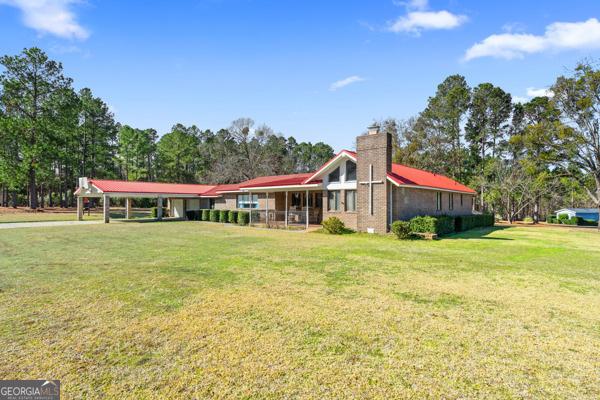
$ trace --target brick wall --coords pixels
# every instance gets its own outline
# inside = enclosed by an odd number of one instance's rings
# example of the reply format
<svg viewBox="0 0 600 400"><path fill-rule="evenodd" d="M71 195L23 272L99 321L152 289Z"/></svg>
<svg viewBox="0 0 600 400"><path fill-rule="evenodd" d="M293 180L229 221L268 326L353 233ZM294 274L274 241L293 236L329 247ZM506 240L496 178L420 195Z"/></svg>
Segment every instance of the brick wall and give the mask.
<svg viewBox="0 0 600 400"><path fill-rule="evenodd" d="M468 215L472 213L472 195L463 194L463 203L461 207L461 194L454 192L454 205L453 210L450 210L449 203L449 192L440 192L433 190L393 186L393 201L392 199L393 220L407 220L416 216L423 215ZM442 206L441 210L437 210L437 204L436 193L442 193Z"/></svg>
<svg viewBox="0 0 600 400"><path fill-rule="evenodd" d="M322 219L325 220L330 217L334 216L340 219L344 224L348 228L354 230L358 230L358 212L345 211L345 190L339 190L340 194L340 211L328 211L328 191L324 190L323 193L323 214Z"/></svg>
<svg viewBox="0 0 600 400"><path fill-rule="evenodd" d="M357 189L357 226L359 231L367 231L371 230L376 233L386 233L388 229L388 197L387 172L391 170L392 139L390 134L386 133L372 133L357 137L357 178L358 182ZM369 180L369 175L370 165L373 165L373 171L372 180L379 180L384 183L373 184L372 200L373 208L372 215L369 208L369 195L370 197L369 185L359 184Z"/></svg>

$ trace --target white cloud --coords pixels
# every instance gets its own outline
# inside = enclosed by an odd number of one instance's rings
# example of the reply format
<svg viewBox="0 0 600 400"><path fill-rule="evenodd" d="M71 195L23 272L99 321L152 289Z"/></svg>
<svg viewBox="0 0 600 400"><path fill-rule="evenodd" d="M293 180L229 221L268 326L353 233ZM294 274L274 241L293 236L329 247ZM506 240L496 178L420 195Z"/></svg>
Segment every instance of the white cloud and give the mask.
<svg viewBox="0 0 600 400"><path fill-rule="evenodd" d="M546 51L556 51L578 49L591 49L600 48L600 22L595 18L591 18L586 21L578 22L556 22L547 26L543 35L538 35L519 33L510 33L496 34L489 36L482 41L474 45L467 50L464 57L466 61L481 57L491 57L507 59L522 58L527 54L539 53Z"/></svg>
<svg viewBox="0 0 600 400"><path fill-rule="evenodd" d="M536 97L542 97L544 96L553 98L554 94L551 89L547 88L540 88L528 87L526 90L526 96L513 96L512 98L514 102L519 103L526 103Z"/></svg>
<svg viewBox="0 0 600 400"><path fill-rule="evenodd" d="M554 94L551 89L547 88L537 88L529 87L526 92L528 96L532 98L535 97L541 97L545 96L548 97L552 97L555 95Z"/></svg>
<svg viewBox="0 0 600 400"><path fill-rule="evenodd" d="M394 1L394 4L400 6L404 6L408 9L419 10L424 10L428 8L428 0L412 0L408 1Z"/></svg>
<svg viewBox="0 0 600 400"><path fill-rule="evenodd" d="M41 33L47 33L64 38L73 38L82 40L89 37L89 32L78 23L76 19L76 15L70 10L70 6L74 3L79 2L76 0L0 0L0 4L4 4L18 8L23 12L23 21L25 25L36 30Z"/></svg>
<svg viewBox="0 0 600 400"><path fill-rule="evenodd" d="M335 91L351 84L359 82L366 80L365 79L359 76L354 75L341 80L336 81L331 84L329 90L331 91Z"/></svg>
<svg viewBox="0 0 600 400"><path fill-rule="evenodd" d="M400 17L393 23L389 26L388 30L395 33L404 32L408 32L418 34L423 30L446 29L452 29L458 27L467 21L467 17L463 15L457 15L444 10L440 11L416 11L410 12L405 15Z"/></svg>
<svg viewBox="0 0 600 400"><path fill-rule="evenodd" d="M517 103L521 103L521 104L529 102L530 98L526 97L517 96L513 96L512 98L513 102Z"/></svg>

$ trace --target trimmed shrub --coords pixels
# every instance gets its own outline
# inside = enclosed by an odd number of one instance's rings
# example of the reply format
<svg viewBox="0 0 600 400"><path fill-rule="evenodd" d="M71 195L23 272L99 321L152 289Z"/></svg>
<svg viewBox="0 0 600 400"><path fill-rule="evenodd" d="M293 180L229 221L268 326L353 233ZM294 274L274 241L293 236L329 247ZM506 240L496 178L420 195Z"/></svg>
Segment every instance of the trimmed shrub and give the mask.
<svg viewBox="0 0 600 400"><path fill-rule="evenodd" d="M455 223L455 231L460 232L480 227L484 227L493 226L495 221L493 214L481 214L479 215L470 215L458 216L454 217Z"/></svg>
<svg viewBox="0 0 600 400"><path fill-rule="evenodd" d="M188 220L197 221L199 221L201 218L201 210L190 210L186 211L186 216Z"/></svg>
<svg viewBox="0 0 600 400"><path fill-rule="evenodd" d="M237 223L238 211L232 210L233 211L229 211L229 214L228 219L229 223Z"/></svg>
<svg viewBox="0 0 600 400"><path fill-rule="evenodd" d="M567 225L578 225L578 217L575 217L566 219L565 218L561 219L561 223Z"/></svg>
<svg viewBox="0 0 600 400"><path fill-rule="evenodd" d="M563 221L571 219L570 218L568 214L560 214L559 213L558 218L559 223L564 223Z"/></svg>
<svg viewBox="0 0 600 400"><path fill-rule="evenodd" d="M546 222L551 224L555 224L558 223L556 216L552 215L548 215L546 218Z"/></svg>
<svg viewBox="0 0 600 400"><path fill-rule="evenodd" d="M201 210L201 220L204 221L209 221L210 219L210 210L208 209L205 209Z"/></svg>
<svg viewBox="0 0 600 400"><path fill-rule="evenodd" d="M209 220L212 222L218 222L219 220L220 213L219 210L217 210L211 209L209 212Z"/></svg>
<svg viewBox="0 0 600 400"><path fill-rule="evenodd" d="M410 228L411 232L424 233L434 233L440 235L448 234L455 231L455 222L453 217L447 216L440 216L436 217L430 216L420 216L414 218L410 220Z"/></svg>
<svg viewBox="0 0 600 400"><path fill-rule="evenodd" d="M239 211L237 217L237 223L240 225L248 225L249 223L249 212L247 211Z"/></svg>
<svg viewBox="0 0 600 400"><path fill-rule="evenodd" d="M228 223L229 221L229 210L220 210L219 215L219 222L224 223Z"/></svg>
<svg viewBox="0 0 600 400"><path fill-rule="evenodd" d="M345 232L346 230L344 223L338 218L336 217L330 217L321 223L324 229L327 233L334 234L341 234Z"/></svg>
<svg viewBox="0 0 600 400"><path fill-rule="evenodd" d="M152 207L151 210L151 217L153 218L157 218L158 214L157 210L159 209L156 207Z"/></svg>
<svg viewBox="0 0 600 400"><path fill-rule="evenodd" d="M391 226L391 231L396 235L398 239L407 239L411 236L411 232L410 223L411 222L398 220L399 221L394 221Z"/></svg>

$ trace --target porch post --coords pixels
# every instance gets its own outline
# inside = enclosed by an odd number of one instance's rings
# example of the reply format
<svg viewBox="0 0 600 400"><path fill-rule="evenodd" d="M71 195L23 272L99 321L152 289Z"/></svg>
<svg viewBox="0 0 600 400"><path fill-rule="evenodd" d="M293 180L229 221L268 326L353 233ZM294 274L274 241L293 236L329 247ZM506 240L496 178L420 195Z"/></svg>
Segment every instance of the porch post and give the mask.
<svg viewBox="0 0 600 400"><path fill-rule="evenodd" d="M162 220L163 216L163 199L160 195L157 199L157 220L160 221Z"/></svg>
<svg viewBox="0 0 600 400"><path fill-rule="evenodd" d="M109 223L110 217L110 197L108 194L104 194L103 197L103 217L104 223Z"/></svg>
<svg viewBox="0 0 600 400"><path fill-rule="evenodd" d="M287 230L288 226L288 191L286 191L285 194L285 227Z"/></svg>
<svg viewBox="0 0 600 400"><path fill-rule="evenodd" d="M306 229L308 229L309 225L309 197L308 199L309 192L310 191L306 190Z"/></svg>
<svg viewBox="0 0 600 400"><path fill-rule="evenodd" d="M77 220L79 221L83 220L83 197L79 196L77 196Z"/></svg>
<svg viewBox="0 0 600 400"><path fill-rule="evenodd" d="M266 213L265 218L267 227L268 227L269 219L269 213L268 215L269 207L269 194L270 193L266 192L266 198L265 215Z"/></svg>
<svg viewBox="0 0 600 400"><path fill-rule="evenodd" d="M125 200L126 213L125 218L127 219L131 219L132 215L131 214L131 198L127 197Z"/></svg>
<svg viewBox="0 0 600 400"><path fill-rule="evenodd" d="M253 209L252 192L249 192L249 206L250 204L249 210L250 208L249 215L249 226L253 225L252 224L252 211Z"/></svg>

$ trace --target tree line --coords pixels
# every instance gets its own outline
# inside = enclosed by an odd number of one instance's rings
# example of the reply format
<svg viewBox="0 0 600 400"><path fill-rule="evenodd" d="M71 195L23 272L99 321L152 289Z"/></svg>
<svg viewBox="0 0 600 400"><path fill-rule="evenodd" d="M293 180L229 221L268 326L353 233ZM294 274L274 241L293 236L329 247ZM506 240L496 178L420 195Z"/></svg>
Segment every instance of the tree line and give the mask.
<svg viewBox="0 0 600 400"><path fill-rule="evenodd" d="M600 71L590 62L582 62L577 65L570 75L558 77L546 96L535 97L524 103L514 101L509 93L490 83L483 83L471 88L462 75L450 75L438 86L435 94L429 98L425 109L414 117L404 120L389 118L380 122L382 129L391 133L394 138L394 161L446 175L478 189L477 208L500 215L508 221L528 217L537 222L541 216L551 214L554 210L565 207L600 207Z"/></svg>
<svg viewBox="0 0 600 400"><path fill-rule="evenodd" d="M298 142L292 137L285 138L266 125L255 126L255 122L247 117L234 120L230 127L214 132L180 124L174 125L170 131L160 137L155 129L140 129L118 123L108 105L88 88L77 91L73 88L73 80L64 75L62 64L50 59L40 48L30 48L17 55L1 57L0 94L0 206L28 205L32 209L48 206L70 207L74 204L74 194L79 176L96 178L187 183L233 183L263 175L295 173L313 171L333 156L333 149L325 143Z"/></svg>

